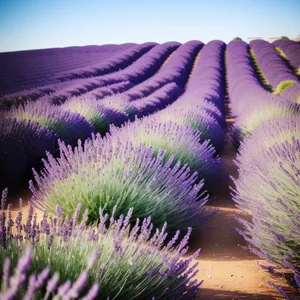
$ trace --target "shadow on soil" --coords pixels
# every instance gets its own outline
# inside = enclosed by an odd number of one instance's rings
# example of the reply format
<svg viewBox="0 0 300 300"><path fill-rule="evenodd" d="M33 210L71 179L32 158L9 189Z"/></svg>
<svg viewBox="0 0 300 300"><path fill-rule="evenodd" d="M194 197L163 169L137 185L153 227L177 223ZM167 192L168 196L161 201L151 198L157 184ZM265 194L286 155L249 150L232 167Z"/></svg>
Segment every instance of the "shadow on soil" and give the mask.
<svg viewBox="0 0 300 300"><path fill-rule="evenodd" d="M206 289L201 289L200 287L200 290L198 294L196 299L211 300L219 300L224 299L237 300L241 299L248 300L252 299L263 300L273 300L284 299L283 297L281 298L275 291L273 295L259 294L252 294L236 292L222 290Z"/></svg>

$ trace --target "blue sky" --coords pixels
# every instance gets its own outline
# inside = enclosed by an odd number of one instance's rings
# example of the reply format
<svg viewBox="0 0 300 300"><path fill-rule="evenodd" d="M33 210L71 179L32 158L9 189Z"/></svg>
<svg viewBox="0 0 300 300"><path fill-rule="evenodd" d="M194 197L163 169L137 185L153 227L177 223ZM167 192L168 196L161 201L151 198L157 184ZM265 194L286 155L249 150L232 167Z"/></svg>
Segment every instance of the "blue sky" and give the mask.
<svg viewBox="0 0 300 300"><path fill-rule="evenodd" d="M247 37L258 36L265 38L284 35L293 38L300 34L300 19L297 15L300 11L300 0L178 0L159 0L146 1L126 0L23 0L0 0L0 52L33 49L85 45L134 42L139 43L150 41L160 42L173 41L185 42L192 39L196 39L205 42L214 39L220 39L226 42L237 36L246 39Z"/></svg>

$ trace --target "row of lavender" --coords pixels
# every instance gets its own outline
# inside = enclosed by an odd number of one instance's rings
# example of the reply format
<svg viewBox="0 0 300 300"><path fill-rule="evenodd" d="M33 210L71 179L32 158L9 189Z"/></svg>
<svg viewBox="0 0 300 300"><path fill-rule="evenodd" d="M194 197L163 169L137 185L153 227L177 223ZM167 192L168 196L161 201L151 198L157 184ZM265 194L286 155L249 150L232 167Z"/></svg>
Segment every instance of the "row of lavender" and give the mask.
<svg viewBox="0 0 300 300"><path fill-rule="evenodd" d="M42 87L22 92L7 95L2 99L2 103L9 107L12 104L41 98L48 102L56 104L65 100L72 96L77 96L90 91L101 88L108 93L116 92L123 88L124 89L132 87L132 83L123 79L127 74L122 71L128 68L135 73L142 73L142 76L147 76L149 71L154 73L160 66L162 60L178 47L179 43L168 43L155 47L156 43L145 43L132 48L109 60L104 62L99 65L95 65L87 70L73 70L72 74L70 72L59 79L59 83L57 83L58 79L54 80L54 84L43 85ZM147 74L141 65L150 67ZM104 76L108 74L112 74L116 75L123 74L123 76Z"/></svg>
<svg viewBox="0 0 300 300"><path fill-rule="evenodd" d="M216 40L206 45L200 53L199 42L190 42L186 47L197 56L192 75L186 87L186 93L173 104L158 113L126 124L120 128L112 126L110 134L103 137L98 133L73 148L59 141L60 155L56 158L48 152L41 175L34 171L35 183L30 183L34 205L47 212L38 225L32 206L25 225L21 227L22 211L16 218L17 235L12 235L13 222L9 210L1 215L0 237L3 250L1 263L4 268L4 288L3 299L10 299L19 292L29 299L35 294L46 299L55 292L56 298L73 299L85 293L89 294L83 299L106 299L109 295L118 299L128 298L133 299L149 298L156 299L189 299L195 296L201 283L195 279L197 263L192 263L198 252L188 259L181 259L187 250L187 244L191 228L180 243L175 243L181 234L177 231L172 239L167 239L166 220L170 231L191 226L196 229L214 212L207 212L204 206L208 199L204 189L215 185L221 170L220 159L211 143L215 144L220 152L224 143L224 134L222 128L224 117L222 112L225 86L222 70L225 44ZM200 88L194 83L201 74L201 68L205 68L209 80ZM17 265L20 247L25 249L26 240L32 244L32 256L27 252ZM31 272L40 272L36 278L33 274L28 281L24 280L30 267ZM9 263L16 267L15 275L10 278ZM152 236L153 228L152 221L155 226L164 226ZM18 286L24 284L29 287L17 291ZM7 255L13 257L12 261L2 259ZM48 217L48 212L56 214L56 218ZM86 223L95 225L85 227ZM216 67L221 72L215 73Z"/></svg>
<svg viewBox="0 0 300 300"><path fill-rule="evenodd" d="M240 145L236 161L239 171L239 179L234 179L235 187L233 191L233 198L239 207L252 215L252 222L239 219L245 230L240 232L249 244L249 249L253 252L273 263L277 266L265 268L274 273L279 268L293 270L294 276L290 281L300 293L300 258L299 254L300 240L300 224L299 220L300 210L299 202L300 180L300 106L279 96L275 96L265 90L254 71L253 65L250 59L247 44L241 41L232 41L227 47L227 60L229 95L232 103L232 109L238 120L234 126L233 135L236 145ZM281 287L275 286L284 296L289 297Z"/></svg>
<svg viewBox="0 0 300 300"><path fill-rule="evenodd" d="M63 76L66 81L72 78L82 78L84 73L89 72L94 72L98 70L103 74L109 73L111 71L116 71L129 65L156 45L156 43L146 43L140 45L132 44L74 47L55 49L49 49L3 53L0 54L0 61L3 73L0 77L1 88L0 95L17 92L24 89L54 84L61 81ZM54 86L50 87L50 92Z"/></svg>
<svg viewBox="0 0 300 300"><path fill-rule="evenodd" d="M141 117L164 107L175 100L182 93L182 89L170 80L177 77L177 82L181 82L181 87L186 82L195 54L203 44L199 42L189 42L178 49L171 60L163 67L166 72L160 72L156 77L165 79L167 72L169 81L147 97L132 100L124 95L120 96L114 96L98 101L95 97L89 96L83 98L79 97L71 98L61 106L52 106L43 99L31 103L27 103L3 112L1 124L1 140L6 140L6 143L1 143L3 156L1 156L2 168L2 184L11 186L18 185L21 179L28 177L29 167L38 167L40 159L47 149L52 154L56 154L56 141L58 137L68 144L75 145L78 139L84 139L90 136L91 132L97 131L104 135L110 124L120 125L129 119L133 120L135 116ZM174 43L167 43L158 47L155 53L143 58L139 61L123 71L117 73L120 75L138 78L137 74L142 77L152 73L157 67L153 67L154 59L161 64L162 60L157 54L168 53L174 49ZM27 145L23 147L18 146L13 153L9 150L10 144Z"/></svg>
<svg viewBox="0 0 300 300"><path fill-rule="evenodd" d="M259 67L264 77L270 85L275 93L279 94L285 98L291 100L291 101L300 103L300 89L299 74L297 75L298 70L300 67L300 63L297 68L297 69L289 65L289 60L282 51L280 47L275 47L271 44L265 41L261 40L254 40L250 42L250 46L252 50ZM299 63L300 57L300 45L292 41L289 42L293 44L293 49L292 53L288 52L292 60L292 64Z"/></svg>
<svg viewBox="0 0 300 300"><path fill-rule="evenodd" d="M196 41L197 47L193 48L194 53L189 53L186 48L191 47L192 41L174 52L181 44L174 42L165 43L154 47L150 50L147 47L148 52L142 56L131 62L129 66L125 65L121 70L115 69L118 65L118 60L130 61L125 54L114 60L112 64L106 63L101 65L107 72L91 73L93 77L85 79L75 79L52 85L43 86L42 88L13 95L7 95L1 102L7 104L29 100L39 100L45 102L51 102L51 104L58 104L67 100L69 97L83 95L88 96L92 95L98 98L112 94L121 93L129 89L124 95L130 101L149 96L153 92L168 83L174 82L182 88L185 83L195 56L198 51L203 44ZM167 63L163 64L171 54L174 54ZM111 65L115 67L107 69L107 65ZM144 51L145 44L139 47ZM43 95L46 94L51 93L50 95Z"/></svg>

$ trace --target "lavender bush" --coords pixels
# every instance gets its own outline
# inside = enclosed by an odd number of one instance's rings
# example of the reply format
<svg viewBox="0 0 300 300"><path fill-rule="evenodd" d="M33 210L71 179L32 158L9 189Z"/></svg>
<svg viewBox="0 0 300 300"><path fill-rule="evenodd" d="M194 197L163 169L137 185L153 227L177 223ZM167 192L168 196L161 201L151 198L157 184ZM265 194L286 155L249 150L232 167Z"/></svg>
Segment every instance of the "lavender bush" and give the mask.
<svg viewBox="0 0 300 300"><path fill-rule="evenodd" d="M289 99L298 104L300 104L300 84L299 82L295 84L284 89L282 93L282 94L285 98Z"/></svg>
<svg viewBox="0 0 300 300"><path fill-rule="evenodd" d="M155 114L164 122L171 121L177 124L185 124L189 125L192 129L200 131L200 141L202 144L205 140L209 140L211 144L215 147L216 151L219 152L223 149L225 139L224 132L222 128L217 121L204 107L184 108L176 108L176 106L160 111Z"/></svg>
<svg viewBox="0 0 300 300"><path fill-rule="evenodd" d="M300 224L299 220L300 212L299 198L300 184L300 138L299 134L300 124L299 117L286 117L265 123L242 143L236 161L239 171L239 178L234 180L235 186L233 198L240 208L252 214L252 222L240 220L245 229L239 233L250 243L249 249L253 252L284 269L291 269L295 274L295 278L298 278L300 269L300 255L299 251L300 231ZM295 280L294 284L298 287L300 293L299 281Z"/></svg>
<svg viewBox="0 0 300 300"><path fill-rule="evenodd" d="M299 43L296 42L291 40L283 39L279 39L281 40L277 40L272 43L275 47L279 47L289 61L290 65L294 68L298 75L300 74L300 47Z"/></svg>
<svg viewBox="0 0 300 300"><path fill-rule="evenodd" d="M38 274L32 274L28 277L28 273L32 266L33 257L31 253L31 248L27 247L19 258L14 269L13 276L10 271L11 267L11 258L6 257L3 264L2 257L1 261L3 268L2 281L0 287L0 299L5 300L20 299L21 296L23 300L40 299L46 300L49 299L63 300L61 299L69 300L78 298L87 283L88 277L88 271L91 265L85 270L83 270L73 284L68 280L60 285L58 285L59 277L59 273L55 273L50 277L51 270L48 266ZM80 299L91 300L96 299L99 292L99 286L96 282L91 288L86 295L85 295Z"/></svg>
<svg viewBox="0 0 300 300"><path fill-rule="evenodd" d="M62 139L67 143L72 145L76 144L78 139L84 139L90 136L90 135L94 130L93 126L77 113L72 113L69 111L65 111L58 107L50 106L49 104L38 102L33 103L31 102L14 108L5 114L6 117L15 118L18 120L29 120L38 124L42 127L47 129Z"/></svg>
<svg viewBox="0 0 300 300"><path fill-rule="evenodd" d="M287 66L285 62L276 51L273 45L263 40L252 40L249 44L255 55L258 64L265 77L271 85L275 88L283 81L290 80L297 81L297 77L293 73L291 69Z"/></svg>
<svg viewBox="0 0 300 300"><path fill-rule="evenodd" d="M172 155L174 158L174 164L179 161L183 164L185 164L193 171L197 171L200 179L205 179L205 188L208 189L215 188L216 181L220 180L221 168L221 161L219 157L215 157L215 149L207 140L199 144L201 133L197 130L192 129L191 126L183 124L177 124L171 121L162 121L154 115L135 121L131 123L129 122L122 126L121 129L112 126L110 132L113 137L118 137L120 141L131 141L135 147L143 144L147 147L152 147L154 151L153 155L157 155L161 148L166 152L164 159L166 162Z"/></svg>
<svg viewBox="0 0 300 300"><path fill-rule="evenodd" d="M109 125L112 124L118 126L125 122L128 118L127 114L121 111L111 108L105 107L94 97L76 97L71 99L64 103L61 107L62 109L71 111L71 112L80 114L80 115L93 124L94 128L99 132L103 134L109 130Z"/></svg>
<svg viewBox="0 0 300 300"><path fill-rule="evenodd" d="M60 158L56 159L48 153L48 160L44 162L45 168L39 176L35 171L35 179L38 189L31 183L30 188L33 193L33 199L36 206L46 211L53 213L57 205L63 206L65 216L70 217L78 204L82 202L82 207L89 210L89 221L97 221L99 207L103 207L107 212L111 212L116 204L118 206L114 215L119 216L133 206L134 212L131 221L137 218L141 218L151 215L154 226L160 226L167 220L170 230L192 226L197 227L211 215L203 207L209 198L197 194L203 187L203 180L199 184L195 183L197 179L197 173L191 174L187 166L181 166L180 162L174 163L174 156L168 156L164 151L159 150L154 158L154 147L147 148L143 145L135 147L129 142L125 143L115 138L108 138L104 140L98 135L92 140L86 141L84 145L79 144L73 151L60 142ZM171 164L175 167L170 169Z"/></svg>
<svg viewBox="0 0 300 300"><path fill-rule="evenodd" d="M22 219L23 214L21 209L14 220L11 216L10 206L1 213L0 239L0 264L4 281L10 284L9 288L3 283L4 288L7 292L14 287L16 282L22 284L26 279L25 273L28 269L31 274L41 273L37 278L33 274L26 283L31 294L36 291L37 286L51 276L45 289L39 291L41 296L46 298L56 292L60 296L64 293L64 299L78 298L84 290L91 289L85 299L93 299L98 291L97 286L101 287L100 293L96 299L106 299L110 296L114 299L149 299L190 299L195 296L201 284L195 279L198 263L192 260L198 256L199 250L190 257L184 260L183 256L187 251L187 245L191 231L190 227L183 239L178 243L179 230L167 243L166 223L152 234L153 228L150 216L141 221L137 219L133 227L128 226L134 210L129 209L127 216L121 215L118 219L114 218L115 207L110 217L100 208L98 225L86 226L89 212L85 210L81 223L77 221L81 208L79 204L72 218L62 219L62 208L58 206L54 218L44 213L42 220L38 222L33 206L31 205L24 223ZM16 275L14 280L10 281L8 261L4 258L11 256L11 266L16 269ZM17 261L24 252L24 257ZM18 291L24 295L23 290ZM27 247L31 248L30 254ZM31 265L29 270L29 261Z"/></svg>
<svg viewBox="0 0 300 300"><path fill-rule="evenodd" d="M41 163L41 158L45 157L46 150L53 153L56 153L56 137L46 129L41 128L38 124L30 121L20 121L2 116L0 119L0 187L3 188L8 187L19 188L20 184L24 182L28 177L31 167L39 167Z"/></svg>
<svg viewBox="0 0 300 300"><path fill-rule="evenodd" d="M234 140L237 145L248 136L257 128L264 122L272 119L273 118L289 116L300 116L300 105L293 103L289 101L281 101L274 99L272 100L264 101L258 106L252 106L249 110L242 114L237 118L235 123L232 129L232 135Z"/></svg>

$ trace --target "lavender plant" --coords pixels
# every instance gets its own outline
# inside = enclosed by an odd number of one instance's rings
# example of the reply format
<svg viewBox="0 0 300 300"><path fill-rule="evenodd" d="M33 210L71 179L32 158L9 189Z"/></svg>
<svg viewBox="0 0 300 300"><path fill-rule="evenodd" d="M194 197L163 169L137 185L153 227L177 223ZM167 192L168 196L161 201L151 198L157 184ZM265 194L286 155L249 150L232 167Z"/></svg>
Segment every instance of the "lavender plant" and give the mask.
<svg viewBox="0 0 300 300"><path fill-rule="evenodd" d="M94 139L78 145L73 151L70 147L66 147L64 143L60 143L60 158L56 159L48 153L48 160L44 161L45 169L40 174L33 172L38 189L35 188L32 181L30 185L35 205L45 211L54 213L57 205L63 206L65 216L70 217L78 203L82 203L83 208L89 208L89 221L97 220L99 207L103 207L107 212L111 212L116 204L115 216L123 215L131 206L135 209L131 221L137 218L141 218L151 215L154 226L160 226L167 220L170 230L177 228L184 228L188 225L197 227L211 215L203 207L208 199L198 192L203 190L203 180L196 185L197 173L191 174L187 165L181 166L180 162L175 163L173 169L169 168L174 162L174 157L170 155L164 164L167 155L165 151L159 150L155 158L153 147L147 148L143 145L134 148L130 142L124 143L117 139L109 137L103 140L99 134Z"/></svg>
<svg viewBox="0 0 300 300"><path fill-rule="evenodd" d="M257 254L282 268L289 269L295 272L295 276L300 272L300 254L299 250L300 232L300 221L299 223L300 209L299 201L300 193L300 156L299 119L294 117L287 122L288 118L278 119L276 122L262 125L262 129L258 128L256 132L242 144L236 162L239 168L239 178L234 180L235 186L233 194L233 199L241 209L249 212L252 216L252 221L239 220L244 227L244 231L239 231L244 238L250 244L249 249L253 252ZM291 132L285 136L286 130L289 125ZM297 123L296 129L292 128ZM293 136L293 131L298 132ZM276 141L276 131L278 140Z"/></svg>
<svg viewBox="0 0 300 300"><path fill-rule="evenodd" d="M21 296L23 300L40 299L46 300L50 298L52 299L59 300L66 299L64 300L77 299L86 285L88 278L88 271L91 265L88 265L87 269L81 272L80 274L73 284L69 280L58 286L59 277L59 273L54 273L51 278L49 276L51 272L49 267L47 267L38 274L32 274L28 279L28 273L32 266L33 257L31 253L31 248L27 247L22 253L17 262L12 276L10 271L11 267L11 258L6 257L3 264L2 281L0 287L0 299L5 300L20 299ZM99 286L96 282L91 288L86 295L80 299L91 300L96 299L99 292Z"/></svg>
<svg viewBox="0 0 300 300"><path fill-rule="evenodd" d="M261 152L277 144L283 144L286 142L292 143L294 139L300 140L300 116L288 116L284 117L277 117L263 123L245 140L245 143L242 143L239 149L239 154L236 159L236 163L238 164L240 172L242 173L249 168L254 160L261 155Z"/></svg>
<svg viewBox="0 0 300 300"><path fill-rule="evenodd" d="M46 288L40 291L44 299L48 299L49 293L65 294L66 299L76 298L89 289L88 296L81 299L93 299L98 285L102 288L97 299L106 299L110 296L114 299L149 299L190 299L195 296L202 282L197 282L195 277L198 272L197 267L198 263L192 260L198 256L199 250L185 260L183 256L187 251L187 245L191 231L190 227L183 239L178 243L179 230L166 244L165 241L168 235L166 231L167 224L153 232L153 227L150 216L141 221L137 219L134 226L130 228L129 221L132 216L133 210L129 209L127 216L121 215L118 219L114 218L115 208L110 216L99 209L99 225L86 226L89 211L85 210L81 224L77 220L82 206L78 206L72 218L62 219L63 212L60 206L57 206L56 215L52 217L44 213L42 220L38 223L34 207L30 205L27 218L24 223L22 208L15 219L11 218L10 204L7 210L1 213L0 239L0 264L4 281L4 290L8 288L5 283L10 283L9 289L14 287L16 281L9 281L9 266L5 257L10 256L11 266L17 270L15 278L24 282L26 280L24 274L28 269L28 262L32 260L29 272L34 274L38 273L43 274L28 280L29 290L36 288L35 281L44 282L48 276L52 276ZM24 253L25 259L17 260ZM29 245L31 252L31 256L27 250ZM71 288L71 281L75 282ZM17 233L12 233L14 228ZM90 281L86 282L89 275Z"/></svg>
<svg viewBox="0 0 300 300"><path fill-rule="evenodd" d="M118 126L125 122L128 118L126 113L117 110L112 108L105 107L101 105L101 101L99 101L94 97L85 97L76 97L71 99L64 103L61 107L62 109L71 111L71 112L80 114L80 115L93 124L94 128L99 132L103 134L109 130L109 125L112 124Z"/></svg>
<svg viewBox="0 0 300 300"><path fill-rule="evenodd" d="M54 154L56 150L56 137L47 130L42 128L33 122L27 121L18 121L14 119L6 118L3 115L0 119L0 187L4 188L7 186L17 188L28 176L31 167L39 167L40 165L41 158L45 156L46 149Z"/></svg>
<svg viewBox="0 0 300 300"><path fill-rule="evenodd" d="M84 139L90 136L90 135L94 130L93 126L82 117L78 114L67 111L63 111L60 107L51 106L45 103L37 101L33 103L28 102L26 104L15 107L6 113L6 117L15 118L18 120L29 120L38 123L42 127L47 129L62 139L67 143L72 145L76 144L78 139Z"/></svg>
<svg viewBox="0 0 300 300"><path fill-rule="evenodd" d="M298 104L300 104L300 84L299 82L295 84L291 86L290 86L283 90L282 95L284 97Z"/></svg>
<svg viewBox="0 0 300 300"><path fill-rule="evenodd" d="M250 134L264 122L272 119L277 117L294 116L300 116L300 105L293 103L289 101L278 101L274 99L271 101L263 101L258 106L254 106L250 108L245 113L240 115L237 119L233 127L232 131L232 135L237 145Z"/></svg>
<svg viewBox="0 0 300 300"><path fill-rule="evenodd" d="M223 130L219 124L216 120L212 115L208 113L204 107L185 108L183 107L178 109L171 107L169 109L156 113L156 115L163 121L171 121L177 124L185 124L189 125L192 129L200 131L200 143L204 142L205 140L209 140L211 144L215 147L216 151L219 152L223 149L225 139Z"/></svg>
<svg viewBox="0 0 300 300"><path fill-rule="evenodd" d="M194 130L188 125L180 125L170 121L164 122L154 116L126 123L121 129L112 126L110 131L113 137L118 137L121 142L128 140L132 142L134 146L138 146L143 143L146 147L152 147L154 150L153 155L156 156L161 149L166 152L164 159L165 163L172 155L174 158L174 164L179 161L183 164L185 164L193 171L197 171L200 179L204 179L206 189L211 189L220 177L218 177L221 173L221 161L219 157L215 157L215 149L207 140L202 143L199 143L201 134L198 130Z"/></svg>

